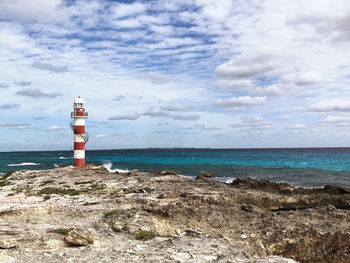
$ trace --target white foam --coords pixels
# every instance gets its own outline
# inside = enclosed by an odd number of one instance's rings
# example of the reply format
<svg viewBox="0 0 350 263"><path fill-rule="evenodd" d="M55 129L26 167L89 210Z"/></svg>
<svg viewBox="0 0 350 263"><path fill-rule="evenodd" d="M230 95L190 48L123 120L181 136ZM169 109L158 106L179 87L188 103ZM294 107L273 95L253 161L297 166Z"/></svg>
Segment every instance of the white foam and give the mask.
<svg viewBox="0 0 350 263"><path fill-rule="evenodd" d="M58 168L60 166L58 164L54 164L54 167Z"/></svg>
<svg viewBox="0 0 350 263"><path fill-rule="evenodd" d="M114 165L110 162L105 162L107 163L103 163L103 167L104 167L110 172L114 172L125 173L130 171L126 169L125 170L123 169L112 169L112 165Z"/></svg>
<svg viewBox="0 0 350 263"><path fill-rule="evenodd" d="M24 163L14 164L9 164L6 166L12 166L10 167L15 166L31 166L40 165L40 163L26 162L22 162Z"/></svg>
<svg viewBox="0 0 350 263"><path fill-rule="evenodd" d="M72 159L74 157L70 157L63 156L59 157L59 159Z"/></svg>

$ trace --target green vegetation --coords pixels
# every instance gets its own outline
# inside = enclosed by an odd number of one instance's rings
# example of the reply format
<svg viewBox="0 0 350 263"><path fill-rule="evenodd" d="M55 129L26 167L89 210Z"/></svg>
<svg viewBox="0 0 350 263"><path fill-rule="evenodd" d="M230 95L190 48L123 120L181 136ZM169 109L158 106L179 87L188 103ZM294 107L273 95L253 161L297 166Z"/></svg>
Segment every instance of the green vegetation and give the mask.
<svg viewBox="0 0 350 263"><path fill-rule="evenodd" d="M135 237L136 237L137 241L138 240L146 241L152 239L156 236L154 232L155 231L149 230L151 231L145 230L141 230L137 232Z"/></svg>
<svg viewBox="0 0 350 263"><path fill-rule="evenodd" d="M43 201L46 201L50 199L51 198L50 195L46 195L43 197Z"/></svg>
<svg viewBox="0 0 350 263"><path fill-rule="evenodd" d="M45 180L47 181L43 181L39 186L45 186L46 185L54 182L54 180Z"/></svg>
<svg viewBox="0 0 350 263"><path fill-rule="evenodd" d="M39 195L46 195L57 194L62 195L60 196L67 195L74 196L79 194L81 192L75 189L64 189L48 187L45 188L44 188L39 191Z"/></svg>
<svg viewBox="0 0 350 263"><path fill-rule="evenodd" d="M125 193L123 194L130 194L135 192L132 190L127 190L123 192Z"/></svg>
<svg viewBox="0 0 350 263"><path fill-rule="evenodd" d="M114 215L118 213L118 210L117 209L113 209L108 211L107 210L104 214L104 217L108 217Z"/></svg>
<svg viewBox="0 0 350 263"><path fill-rule="evenodd" d="M30 189L26 189L25 191L25 195L28 196L32 196L36 195L36 192Z"/></svg>
<svg viewBox="0 0 350 263"><path fill-rule="evenodd" d="M149 187L147 186L142 189L147 192L148 193L149 193L153 190Z"/></svg>
<svg viewBox="0 0 350 263"><path fill-rule="evenodd" d="M92 184L89 186L93 189L101 190L105 189L105 186L102 184Z"/></svg>
<svg viewBox="0 0 350 263"><path fill-rule="evenodd" d="M5 180L12 175L15 171L11 171L9 172L4 175L0 176L0 180Z"/></svg>
<svg viewBox="0 0 350 263"><path fill-rule="evenodd" d="M0 187L6 186L11 184L12 183L7 181L3 180L5 181L0 181Z"/></svg>
<svg viewBox="0 0 350 263"><path fill-rule="evenodd" d="M94 182L95 181L91 180L90 181L76 182L73 184L77 185L86 184L90 184Z"/></svg>
<svg viewBox="0 0 350 263"><path fill-rule="evenodd" d="M10 193L6 196L14 196L16 194L14 193Z"/></svg>
<svg viewBox="0 0 350 263"><path fill-rule="evenodd" d="M64 181L57 183L61 185L62 184L66 184L66 182Z"/></svg>
<svg viewBox="0 0 350 263"><path fill-rule="evenodd" d="M67 235L70 230L71 229L65 228L60 228L55 230L54 231L54 232L59 234L66 235Z"/></svg>

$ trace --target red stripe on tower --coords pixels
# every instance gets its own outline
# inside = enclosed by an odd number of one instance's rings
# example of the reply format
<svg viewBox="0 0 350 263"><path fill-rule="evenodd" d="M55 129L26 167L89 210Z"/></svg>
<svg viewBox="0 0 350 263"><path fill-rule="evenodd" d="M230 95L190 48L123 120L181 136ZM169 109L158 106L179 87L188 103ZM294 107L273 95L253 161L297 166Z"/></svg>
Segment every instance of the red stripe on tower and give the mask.
<svg viewBox="0 0 350 263"><path fill-rule="evenodd" d="M87 112L85 112L85 100L79 97L74 100L74 109L72 113L71 114L72 119L73 117L73 122L71 125L71 127L74 132L74 166L80 168L84 168L85 166L85 144L87 141L88 136L86 132L85 131L85 120L87 117Z"/></svg>

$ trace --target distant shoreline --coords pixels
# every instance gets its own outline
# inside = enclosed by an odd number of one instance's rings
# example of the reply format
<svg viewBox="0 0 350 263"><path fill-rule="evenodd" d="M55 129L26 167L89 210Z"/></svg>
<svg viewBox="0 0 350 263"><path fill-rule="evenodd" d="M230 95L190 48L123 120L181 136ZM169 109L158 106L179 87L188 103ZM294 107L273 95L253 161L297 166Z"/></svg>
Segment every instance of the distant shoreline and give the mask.
<svg viewBox="0 0 350 263"><path fill-rule="evenodd" d="M256 148L252 147L242 148L208 148L186 147L172 147L166 148L168 147L160 148L153 147L147 148L131 148L109 149L86 149L87 152L92 151L141 151L148 150L150 151L155 150L159 151L166 150L164 151L179 150L194 150L203 151L207 150L216 151L225 151L229 150L236 151L234 150L240 151L263 150L261 151L268 150L310 150L325 149L330 150L332 149L337 150L346 149L350 149L350 146L342 147L331 147L325 146L327 147L260 147ZM15 151L0 151L0 153L18 153L25 152L23 153L38 152L73 152L73 150L69 150L37 150Z"/></svg>

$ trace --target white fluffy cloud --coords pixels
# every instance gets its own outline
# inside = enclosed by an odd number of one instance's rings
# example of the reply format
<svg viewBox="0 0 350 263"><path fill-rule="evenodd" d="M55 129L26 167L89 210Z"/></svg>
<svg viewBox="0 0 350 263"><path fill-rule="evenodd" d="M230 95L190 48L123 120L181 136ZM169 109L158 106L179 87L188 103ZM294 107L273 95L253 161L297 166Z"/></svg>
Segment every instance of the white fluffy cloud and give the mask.
<svg viewBox="0 0 350 263"><path fill-rule="evenodd" d="M96 122L95 128L91 128L92 139L117 134L109 129L120 129L120 134L129 133L130 141L124 140L113 146L90 142L92 148L129 147L176 146L219 147L254 146L252 140L244 139L256 129L260 133L254 133L256 145L265 147L292 146L300 143L293 134L308 135L315 147L327 137L327 128L331 126L335 135L341 132L339 123L345 123L350 106L346 98L350 97L350 54L348 50L350 42L350 33L348 23L350 16L350 6L347 0L278 1L274 0L248 1L242 0L146 1L122 2L98 0L85 1L3 0L0 4L0 67L2 74L0 81L2 136L11 145L12 139L5 129L15 129L18 133L31 127L28 123L35 121L38 132L43 132L54 123L59 127L65 127L73 99L79 95L85 98L89 115L87 122ZM167 140L160 139L149 146L160 119L166 119L167 125L180 133L170 132ZM20 135L34 146L41 144L42 137L26 132ZM186 131L192 121L201 127L194 127L196 134ZM72 141L68 140L57 147L69 149ZM281 141L270 138L282 138L287 128L288 141ZM319 133L311 134L314 125L321 129ZM220 130L220 136L211 137L214 130ZM17 117L22 118L18 125L11 120ZM183 137L181 142L175 140L176 136Z"/></svg>
<svg viewBox="0 0 350 263"><path fill-rule="evenodd" d="M222 107L226 110L228 111L235 110L242 110L246 108L246 106L258 105L265 104L266 102L266 97L259 97L243 96L239 96L241 97L221 98L217 99L214 104L216 106Z"/></svg>

